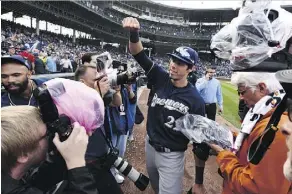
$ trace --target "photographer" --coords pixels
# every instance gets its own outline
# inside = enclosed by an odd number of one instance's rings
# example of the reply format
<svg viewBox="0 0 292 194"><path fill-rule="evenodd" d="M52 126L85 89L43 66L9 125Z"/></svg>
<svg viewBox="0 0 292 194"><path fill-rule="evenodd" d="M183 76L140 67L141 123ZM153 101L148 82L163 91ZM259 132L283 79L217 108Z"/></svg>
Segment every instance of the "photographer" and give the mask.
<svg viewBox="0 0 292 194"><path fill-rule="evenodd" d="M108 153L109 146L105 138L105 135L108 140L109 129L102 127L102 129L97 130L89 139L88 146L86 152L86 160L87 166L90 170L93 175L96 182L96 186L100 194L105 194L109 193L114 194L118 194L122 193L120 186L117 183L115 179L110 170L111 166L105 165L103 166L99 165L106 161L106 157ZM101 73L97 72L96 63L96 53L85 53L82 58L82 65L78 67L75 73L75 80L83 83L89 87L98 91L103 98L106 106L118 106L121 102L121 97L119 92L114 92L113 96L108 92L110 88L109 82L106 76L98 81L97 79ZM105 123L109 122L105 115ZM98 83L99 89L97 86Z"/></svg>
<svg viewBox="0 0 292 194"><path fill-rule="evenodd" d="M47 128L41 118L41 114L37 108L30 106L10 106L1 109L1 137L2 141L1 148L1 170L2 182L1 193L5 194L28 193L35 193L33 194L43 193L49 189L54 189L55 184L63 180L64 166L54 163L50 164L44 161L48 150ZM73 132L66 141L61 142L56 132L53 142L65 161L67 168L66 179L68 183L62 191L58 190L59 193L78 194L96 194L98 193L92 176L85 166L85 152L88 142L88 136L84 128L77 123L74 123ZM37 173L30 182L26 178L30 179L26 175L33 166L40 165L41 162L44 162L39 168Z"/></svg>
<svg viewBox="0 0 292 194"><path fill-rule="evenodd" d="M284 194L289 193L291 183L286 180L282 172L282 165L286 158L287 148L285 148L285 137L280 133L276 133L275 137L268 150L260 162L256 165L247 160L249 151L252 144L264 131L275 110L275 108L281 100L283 93L282 87L275 77L272 73L248 72L240 72L232 79L232 83L238 87L238 93L241 99L245 101L250 110L245 117L242 126L241 131L245 131L246 134L242 141L238 141L241 133L238 134L234 144L240 143L237 149L233 151L225 150L219 146L214 144L210 144L210 147L218 153L217 158L217 162L220 168L221 174L224 179L223 186L223 194L240 193L275 193ZM280 119L279 126L287 119L287 113L283 113ZM246 133L250 130L250 134Z"/></svg>
<svg viewBox="0 0 292 194"><path fill-rule="evenodd" d="M108 127L111 127L112 134L112 142L113 146L117 148L119 151L119 157L123 158L126 150L127 141L129 133L129 130L133 127L134 123L134 114L130 106L136 103L136 96L134 92L133 93L132 85L130 84L121 84L123 85L117 87L121 94L122 98L122 105L118 107L110 107L109 112L109 116L111 121L111 125ZM124 179L115 168L112 168L112 172L114 175L117 181L120 181L117 183L121 183L125 180Z"/></svg>
<svg viewBox="0 0 292 194"><path fill-rule="evenodd" d="M121 96L119 92L120 91L110 90L110 85L109 80L104 70L104 66L101 67L100 60L98 60L98 54L96 53L85 53L81 58L83 67L84 66L89 66L95 69L95 71L90 70L86 73L89 74L82 77L85 79L77 79L89 86L89 87L94 88L99 92L104 100L106 106L109 105L114 107L116 106L120 106L122 102L121 101ZM76 75L79 75L75 73L75 80L77 80Z"/></svg>
<svg viewBox="0 0 292 194"><path fill-rule="evenodd" d="M140 108L137 105L138 102L137 95L138 86L137 88L137 82L136 82L132 84L131 88L133 92L136 97L136 102L132 104L130 102L129 106L130 112L129 110L130 114L130 118L132 122L130 126L129 124L129 130L128 139L131 143L134 139L133 131L134 127L134 124L139 123L138 121L140 119L137 119L137 122L136 119L136 110ZM139 109L138 112L140 111L141 112ZM138 118L139 116L140 116L139 114Z"/></svg>
<svg viewBox="0 0 292 194"><path fill-rule="evenodd" d="M200 96L197 90L192 84L188 83L187 77L198 60L198 54L192 48L186 47L179 47L170 55L169 73L149 59L145 53L141 42L139 38L140 23L134 18L128 17L123 20L123 28L130 30L130 35L129 50L141 67L145 70L145 74L150 78L153 85L152 89L154 94L148 110L146 148L146 165L152 187L156 193L160 193L177 194L182 192L182 183L184 170L184 153L187 148L189 141L183 134L174 130L175 120L188 113L193 114L205 115L204 101ZM196 182L194 185L194 191L198 191L202 192L203 188L203 177L204 167L197 164L201 160L196 160Z"/></svg>

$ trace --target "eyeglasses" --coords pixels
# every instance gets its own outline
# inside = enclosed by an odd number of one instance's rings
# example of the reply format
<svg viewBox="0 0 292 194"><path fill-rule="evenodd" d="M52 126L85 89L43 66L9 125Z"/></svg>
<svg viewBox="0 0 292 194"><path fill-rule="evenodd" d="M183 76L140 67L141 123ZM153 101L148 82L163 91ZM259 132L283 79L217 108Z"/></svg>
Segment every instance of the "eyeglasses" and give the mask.
<svg viewBox="0 0 292 194"><path fill-rule="evenodd" d="M239 97L240 95L243 96L247 91L248 90L241 91L237 90L238 94Z"/></svg>
<svg viewBox="0 0 292 194"><path fill-rule="evenodd" d="M292 98L288 98L287 101L287 107L288 117L291 122L292 122Z"/></svg>

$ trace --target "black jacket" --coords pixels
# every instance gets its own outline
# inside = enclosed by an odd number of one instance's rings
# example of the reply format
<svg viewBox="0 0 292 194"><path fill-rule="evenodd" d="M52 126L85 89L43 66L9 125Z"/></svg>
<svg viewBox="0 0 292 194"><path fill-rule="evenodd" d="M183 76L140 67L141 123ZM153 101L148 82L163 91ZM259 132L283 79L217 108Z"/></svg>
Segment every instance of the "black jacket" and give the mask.
<svg viewBox="0 0 292 194"><path fill-rule="evenodd" d="M80 168L75 168L68 171L67 176L67 180L65 186L61 186L57 191L57 193L68 194L98 194L98 192L92 175L91 175L86 167L78 167ZM27 183L21 180L17 180L13 179L8 175L2 173L1 189L1 193L4 194L42 194L47 193L42 190ZM46 179L42 181L46 182Z"/></svg>

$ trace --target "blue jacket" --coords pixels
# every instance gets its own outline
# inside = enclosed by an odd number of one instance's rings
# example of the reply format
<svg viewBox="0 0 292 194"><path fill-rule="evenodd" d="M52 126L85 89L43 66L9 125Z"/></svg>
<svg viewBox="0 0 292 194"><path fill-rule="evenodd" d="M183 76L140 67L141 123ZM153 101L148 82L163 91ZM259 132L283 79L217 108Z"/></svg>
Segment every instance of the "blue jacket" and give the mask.
<svg viewBox="0 0 292 194"><path fill-rule="evenodd" d="M119 107L110 107L109 110L110 117L111 123L111 129L113 133L121 135L126 135L128 131L131 127L133 127L135 120L135 115L133 115L133 111L131 111L130 105L136 104L137 98L136 100L136 96L132 99L130 101L127 89L123 86L122 85L121 91L122 101L122 105Z"/></svg>
<svg viewBox="0 0 292 194"><path fill-rule="evenodd" d="M128 114L129 118L128 118L130 121L130 125L127 127L129 127L128 130L131 130L134 126L135 121L136 109L138 99L136 98L138 98L137 95L137 84L132 84L132 89L135 95L135 97L134 97L136 101L135 103L129 103L129 111L130 113Z"/></svg>

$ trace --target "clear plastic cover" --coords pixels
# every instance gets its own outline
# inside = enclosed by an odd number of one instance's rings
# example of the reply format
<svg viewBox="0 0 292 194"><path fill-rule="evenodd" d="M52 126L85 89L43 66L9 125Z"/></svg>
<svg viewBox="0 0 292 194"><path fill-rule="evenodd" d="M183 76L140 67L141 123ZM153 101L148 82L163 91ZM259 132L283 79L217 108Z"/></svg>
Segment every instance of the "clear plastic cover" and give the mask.
<svg viewBox="0 0 292 194"><path fill-rule="evenodd" d="M179 131L185 135L189 140L198 143L210 143L218 145L225 149L232 149L233 143L233 135L231 131L230 130L223 127L216 122L205 117L198 115L190 114L186 114L186 115L176 120L176 126L173 130Z"/></svg>
<svg viewBox="0 0 292 194"><path fill-rule="evenodd" d="M239 70L253 67L259 64L268 58L273 54L285 48L287 42L292 35L292 14L283 9L277 4L271 3L271 1L257 1L255 2L250 2L240 10L238 17L234 18L231 23L221 29L217 34L212 37L211 44L211 48L219 58L230 60L234 69ZM271 42L278 43L271 46Z"/></svg>
<svg viewBox="0 0 292 194"><path fill-rule="evenodd" d="M64 114L69 117L72 123L77 122L86 129L87 132L93 131L102 126L104 121L104 112L105 112L103 100L97 91L91 88L80 82L75 81L67 79L60 78L56 78L45 82L45 84L54 102L58 109L59 115Z"/></svg>

